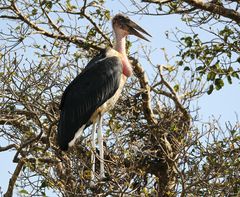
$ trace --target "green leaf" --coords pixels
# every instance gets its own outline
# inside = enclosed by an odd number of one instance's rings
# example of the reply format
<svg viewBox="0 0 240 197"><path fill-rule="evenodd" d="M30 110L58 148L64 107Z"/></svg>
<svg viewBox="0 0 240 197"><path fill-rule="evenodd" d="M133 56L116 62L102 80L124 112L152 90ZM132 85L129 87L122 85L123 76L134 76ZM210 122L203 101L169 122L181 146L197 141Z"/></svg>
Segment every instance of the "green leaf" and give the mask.
<svg viewBox="0 0 240 197"><path fill-rule="evenodd" d="M29 194L27 190L26 190L23 189L18 192L21 194L27 194L25 195Z"/></svg>
<svg viewBox="0 0 240 197"><path fill-rule="evenodd" d="M173 87L176 93L177 92L179 91L179 84L177 84Z"/></svg>
<svg viewBox="0 0 240 197"><path fill-rule="evenodd" d="M41 186L40 184L40 188L44 188L48 187L48 183L44 180L43 179Z"/></svg>
<svg viewBox="0 0 240 197"><path fill-rule="evenodd" d="M179 61L176 63L180 66L184 65L183 64L183 61Z"/></svg>
<svg viewBox="0 0 240 197"><path fill-rule="evenodd" d="M209 80L213 81L215 79L216 75L216 73L212 71L210 71L207 76L207 81L211 81Z"/></svg>
<svg viewBox="0 0 240 197"><path fill-rule="evenodd" d="M194 37L194 39L198 37L198 34L194 34L193 39Z"/></svg>
<svg viewBox="0 0 240 197"><path fill-rule="evenodd" d="M202 66L198 66L196 69L196 71L200 71L204 69L204 67Z"/></svg>
<svg viewBox="0 0 240 197"><path fill-rule="evenodd" d="M190 69L190 67L186 66L185 68L184 66L184 71L189 71Z"/></svg>
<svg viewBox="0 0 240 197"><path fill-rule="evenodd" d="M233 72L232 75L232 77L234 77L238 79L240 79L238 73L237 72Z"/></svg>
<svg viewBox="0 0 240 197"><path fill-rule="evenodd" d="M187 47L191 47L193 42L192 43L192 39L189 35L187 38L186 36L184 40L187 46Z"/></svg>
<svg viewBox="0 0 240 197"><path fill-rule="evenodd" d="M231 76L227 76L228 83L231 84L232 84L232 80Z"/></svg>
<svg viewBox="0 0 240 197"><path fill-rule="evenodd" d="M236 61L239 63L240 63L240 56L239 56Z"/></svg>
<svg viewBox="0 0 240 197"><path fill-rule="evenodd" d="M234 130L230 130L231 135L235 135L233 134L237 133L237 131L233 129Z"/></svg>
<svg viewBox="0 0 240 197"><path fill-rule="evenodd" d="M52 2L50 1L46 1L45 6L46 4L46 8L48 8L50 10L52 7Z"/></svg>
<svg viewBox="0 0 240 197"><path fill-rule="evenodd" d="M208 91L207 92L208 96L209 95L213 92L214 88L215 87L211 84L209 87Z"/></svg>
<svg viewBox="0 0 240 197"><path fill-rule="evenodd" d="M234 70L231 65L227 70L227 72L231 73L235 71Z"/></svg>
<svg viewBox="0 0 240 197"><path fill-rule="evenodd" d="M215 87L216 85L215 89L217 90L220 90L224 85L224 83L222 79L218 78L216 79L215 80Z"/></svg>
<svg viewBox="0 0 240 197"><path fill-rule="evenodd" d="M36 15L38 11L35 7L32 11L32 15Z"/></svg>
<svg viewBox="0 0 240 197"><path fill-rule="evenodd" d="M110 12L111 11L107 10L105 12L105 16L109 21L111 19Z"/></svg>
<svg viewBox="0 0 240 197"><path fill-rule="evenodd" d="M64 19L60 17L57 19L57 23L63 23L64 21Z"/></svg>
<svg viewBox="0 0 240 197"><path fill-rule="evenodd" d="M42 47L41 46L37 44L33 44L33 47L38 48Z"/></svg>

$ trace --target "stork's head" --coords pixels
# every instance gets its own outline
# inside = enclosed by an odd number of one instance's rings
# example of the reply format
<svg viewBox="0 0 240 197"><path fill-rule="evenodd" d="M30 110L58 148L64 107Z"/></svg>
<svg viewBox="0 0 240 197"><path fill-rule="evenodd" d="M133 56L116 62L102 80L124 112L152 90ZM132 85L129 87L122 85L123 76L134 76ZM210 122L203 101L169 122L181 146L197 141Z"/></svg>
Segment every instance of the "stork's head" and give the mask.
<svg viewBox="0 0 240 197"><path fill-rule="evenodd" d="M141 32L151 37L152 36L148 33L142 28L134 22L130 20L127 16L125 16L122 14L116 14L112 20L112 25L115 32L117 35L117 33L122 35L125 36L130 35L134 35L138 37L147 41L150 41L146 38L141 34L139 33Z"/></svg>

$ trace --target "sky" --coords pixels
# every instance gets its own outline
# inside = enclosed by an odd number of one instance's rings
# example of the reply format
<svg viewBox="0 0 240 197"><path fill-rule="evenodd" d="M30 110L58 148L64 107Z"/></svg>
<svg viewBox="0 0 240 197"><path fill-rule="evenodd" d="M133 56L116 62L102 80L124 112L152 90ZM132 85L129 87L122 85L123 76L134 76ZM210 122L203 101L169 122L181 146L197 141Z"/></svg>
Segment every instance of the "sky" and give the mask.
<svg viewBox="0 0 240 197"><path fill-rule="evenodd" d="M223 125L225 121L236 122L236 114L240 114L240 104L239 100L240 96L240 86L239 81L234 81L233 85L226 85L223 89L219 91L215 91L210 95L205 95L198 99L199 100L194 101L193 106L196 106L200 108L199 112L199 116L202 122L206 122L214 117L218 119L218 117ZM187 28L185 24L181 22L180 17L175 15L169 16L154 17L146 16L130 15L130 18L136 22L142 27L148 31L152 36L149 43L142 41L142 45L150 47L154 50L152 57L152 62L155 64L165 64L164 56L162 52L161 48L165 48L167 53L168 53L169 57L176 55L177 51L176 44L168 40L165 35L165 32L175 30L176 27L183 29ZM12 160L15 152L0 152L0 183L1 191L5 194L8 184L9 178L10 178L15 166L12 162ZM110 7L112 17L116 13L122 12L126 12L126 8L118 1L108 1L107 7ZM144 67L148 75L151 76L151 71L148 67L148 65L144 64ZM50 192L48 196L54 196L56 195ZM0 141L0 145L4 146L4 142ZM130 11L131 7L129 4L128 8ZM1 20L0 22L0 28L1 26Z"/></svg>

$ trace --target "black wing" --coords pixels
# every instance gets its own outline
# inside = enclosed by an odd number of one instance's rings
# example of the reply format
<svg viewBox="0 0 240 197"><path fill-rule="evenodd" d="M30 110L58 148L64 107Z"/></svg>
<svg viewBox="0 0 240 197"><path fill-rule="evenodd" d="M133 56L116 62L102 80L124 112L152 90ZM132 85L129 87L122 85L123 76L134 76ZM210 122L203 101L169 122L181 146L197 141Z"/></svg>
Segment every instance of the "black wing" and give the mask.
<svg viewBox="0 0 240 197"><path fill-rule="evenodd" d="M86 67L69 85L63 94L60 106L61 113L59 122L58 127L58 134L57 138L59 146L63 150L68 150L68 143L73 139L76 132L82 125L87 124L92 115L98 107L99 107L106 101L113 96L118 89L122 72L122 64L120 58L116 57L106 57L101 60L102 56L97 56L95 62L91 61Z"/></svg>

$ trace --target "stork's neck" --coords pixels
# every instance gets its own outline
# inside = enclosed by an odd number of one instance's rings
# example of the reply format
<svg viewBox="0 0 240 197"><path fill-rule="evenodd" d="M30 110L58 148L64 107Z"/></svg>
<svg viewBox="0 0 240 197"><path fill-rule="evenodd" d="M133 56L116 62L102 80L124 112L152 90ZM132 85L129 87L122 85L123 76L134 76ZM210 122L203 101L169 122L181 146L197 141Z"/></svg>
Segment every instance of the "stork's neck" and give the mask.
<svg viewBox="0 0 240 197"><path fill-rule="evenodd" d="M122 33L116 32L115 35L116 39L116 43L115 44L114 49L120 53L121 54L122 54L123 73L125 76L130 77L132 74L132 67L128 59L126 52L126 35L125 35Z"/></svg>
<svg viewBox="0 0 240 197"><path fill-rule="evenodd" d="M126 36L117 33L115 36L116 37L115 48L114 46L115 50L116 50L123 55L127 56L126 55Z"/></svg>

